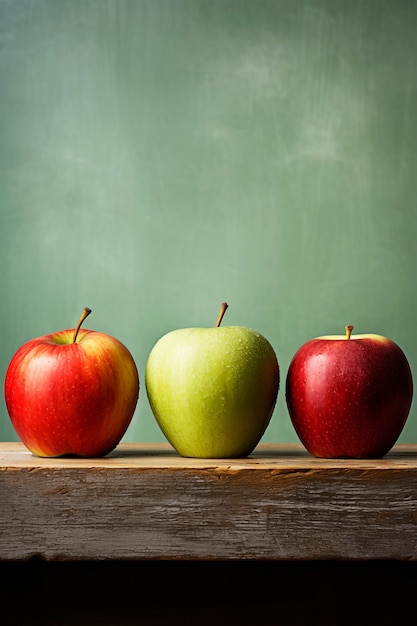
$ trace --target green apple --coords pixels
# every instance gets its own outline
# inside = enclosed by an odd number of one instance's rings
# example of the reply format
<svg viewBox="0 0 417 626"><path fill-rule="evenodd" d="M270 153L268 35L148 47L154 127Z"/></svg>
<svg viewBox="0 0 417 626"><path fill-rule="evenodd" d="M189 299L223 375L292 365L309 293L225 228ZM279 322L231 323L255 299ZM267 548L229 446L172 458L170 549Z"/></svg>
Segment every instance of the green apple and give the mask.
<svg viewBox="0 0 417 626"><path fill-rule="evenodd" d="M279 389L280 371L276 354L268 339L251 328L236 326L219 326L228 305L224 302L215 327L175 329L161 337L150 352L145 369L145 384L150 406L157 422L164 435L178 453L185 457L216 458L232 458L248 456L256 446L267 428L274 410Z"/></svg>

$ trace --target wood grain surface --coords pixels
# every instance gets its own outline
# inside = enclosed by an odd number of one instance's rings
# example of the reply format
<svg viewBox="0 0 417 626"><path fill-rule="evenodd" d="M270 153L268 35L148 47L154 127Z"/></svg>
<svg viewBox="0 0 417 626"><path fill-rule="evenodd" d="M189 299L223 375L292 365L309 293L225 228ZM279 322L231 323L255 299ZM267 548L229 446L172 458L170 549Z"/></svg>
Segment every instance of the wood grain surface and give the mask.
<svg viewBox="0 0 417 626"><path fill-rule="evenodd" d="M369 560L374 559L417 560L417 445L398 445L382 460L314 459L298 444L284 445L262 444L247 459L185 459L176 454L168 444L121 444L108 457L101 459L43 459L35 457L19 443L2 443L0 449L0 560L17 560L39 558L50 560L128 559L279 560Z"/></svg>

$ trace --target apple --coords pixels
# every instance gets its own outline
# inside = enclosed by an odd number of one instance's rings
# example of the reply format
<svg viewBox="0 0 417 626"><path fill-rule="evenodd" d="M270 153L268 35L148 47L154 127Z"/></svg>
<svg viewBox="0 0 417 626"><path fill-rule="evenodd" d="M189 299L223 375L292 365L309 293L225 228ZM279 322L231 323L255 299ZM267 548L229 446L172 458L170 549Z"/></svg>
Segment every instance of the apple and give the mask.
<svg viewBox="0 0 417 626"><path fill-rule="evenodd" d="M291 360L286 377L286 401L290 418L299 438L309 453L316 457L329 458L381 458L387 454L396 442L406 422L411 407L413 392L412 374L407 358L399 346L387 337L375 334L362 334L352 335L353 326L348 325L345 335L333 335L318 337L310 340L300 347Z"/></svg>
<svg viewBox="0 0 417 626"><path fill-rule="evenodd" d="M250 328L238 326L219 326L228 305L222 302L220 314L215 327L199 328L180 328L167 333L158 340L149 354L145 370L145 384L150 407L159 426L166 438L177 452L184 457L217 458L247 457L256 446L267 427L275 407L279 386L279 365L274 349L264 336Z"/></svg>
<svg viewBox="0 0 417 626"><path fill-rule="evenodd" d="M139 394L139 377L135 362L129 350L118 339L103 333L80 328L85 318L92 312L86 306L75 329L63 330L35 338L22 345L13 356L7 368L4 385L5 400L10 419L17 434L28 449L35 455L42 457L54 457L72 455L83 457L102 457L116 447L130 423L135 410Z"/></svg>

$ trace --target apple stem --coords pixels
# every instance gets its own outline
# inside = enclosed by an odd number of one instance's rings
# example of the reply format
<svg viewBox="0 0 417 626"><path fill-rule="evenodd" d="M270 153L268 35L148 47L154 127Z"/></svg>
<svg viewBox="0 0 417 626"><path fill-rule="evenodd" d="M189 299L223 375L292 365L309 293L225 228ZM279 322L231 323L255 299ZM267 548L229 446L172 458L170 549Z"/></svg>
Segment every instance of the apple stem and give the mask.
<svg viewBox="0 0 417 626"><path fill-rule="evenodd" d="M216 327L219 327L226 311L228 307L228 304L225 302L224 301L221 305L220 313L216 323Z"/></svg>
<svg viewBox="0 0 417 626"><path fill-rule="evenodd" d="M351 337L352 332L354 327L353 325L348 325L345 327L346 333L346 338L348 341Z"/></svg>
<svg viewBox="0 0 417 626"><path fill-rule="evenodd" d="M74 332L73 343L76 343L78 333L82 324L88 315L92 312L90 308L86 307L85 306L82 313Z"/></svg>

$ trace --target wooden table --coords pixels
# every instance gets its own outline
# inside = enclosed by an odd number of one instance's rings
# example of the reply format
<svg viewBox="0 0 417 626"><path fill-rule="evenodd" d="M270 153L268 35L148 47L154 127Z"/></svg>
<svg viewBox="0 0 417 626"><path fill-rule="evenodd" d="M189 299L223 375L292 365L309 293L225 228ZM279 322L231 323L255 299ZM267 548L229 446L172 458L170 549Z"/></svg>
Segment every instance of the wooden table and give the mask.
<svg viewBox="0 0 417 626"><path fill-rule="evenodd" d="M385 625L414 623L417 582L417 446L396 446L385 459L364 461L314 459L299 445L260 445L248 459L226 460L182 459L167 445L121 444L107 459L38 459L19 443L0 443L0 577L2 581L1 624L21 626L118 626L196 624L203 626L268 626L282 623L286 626L374 624Z"/></svg>
<svg viewBox="0 0 417 626"><path fill-rule="evenodd" d="M311 457L301 445L260 445L249 458L212 460L181 458L166 444L121 444L108 457L101 459L43 459L35 457L19 443L0 443L0 560L24 560L36 558L50 560L272 560L276 561L335 560L355 561L378 560L417 561L417 445L397 445L383 460L321 460Z"/></svg>

